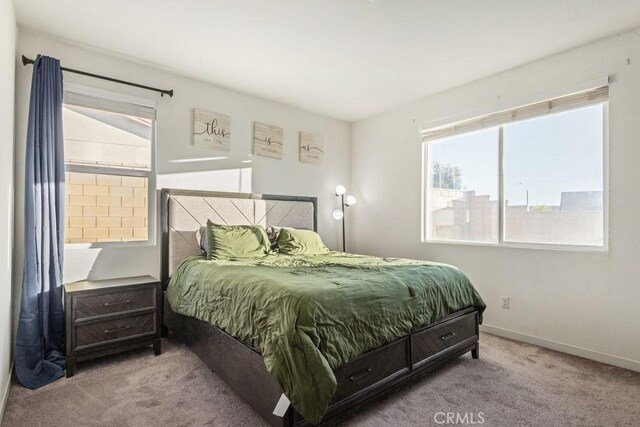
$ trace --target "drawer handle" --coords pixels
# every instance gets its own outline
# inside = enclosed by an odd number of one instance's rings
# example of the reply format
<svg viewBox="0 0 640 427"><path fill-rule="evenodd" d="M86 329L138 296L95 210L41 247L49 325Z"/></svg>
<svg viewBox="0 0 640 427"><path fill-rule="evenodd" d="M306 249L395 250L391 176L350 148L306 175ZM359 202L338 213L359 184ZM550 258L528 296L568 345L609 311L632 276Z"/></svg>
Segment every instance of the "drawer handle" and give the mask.
<svg viewBox="0 0 640 427"><path fill-rule="evenodd" d="M352 381L356 381L364 377L373 372L373 368L369 368L357 374L355 374L349 377L349 380Z"/></svg>
<svg viewBox="0 0 640 427"><path fill-rule="evenodd" d="M131 300L124 300L126 301L116 302L105 302L104 305L106 307L117 305L122 305L131 303Z"/></svg>
<svg viewBox="0 0 640 427"><path fill-rule="evenodd" d="M119 331L126 330L130 329L130 325L127 325L127 326L119 328L111 329L105 329L104 332L106 334L114 333Z"/></svg>
<svg viewBox="0 0 640 427"><path fill-rule="evenodd" d="M457 335L456 334L455 332L451 332L449 333L444 335L440 337L441 339L441 340L445 341Z"/></svg>

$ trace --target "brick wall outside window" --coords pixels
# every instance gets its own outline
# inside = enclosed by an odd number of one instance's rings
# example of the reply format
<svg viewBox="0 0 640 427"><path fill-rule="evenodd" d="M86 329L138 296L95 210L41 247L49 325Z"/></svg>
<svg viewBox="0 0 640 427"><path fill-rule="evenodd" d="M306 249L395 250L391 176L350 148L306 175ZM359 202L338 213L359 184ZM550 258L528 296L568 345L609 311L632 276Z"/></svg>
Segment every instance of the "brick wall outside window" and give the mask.
<svg viewBox="0 0 640 427"><path fill-rule="evenodd" d="M66 172L66 183L65 230L64 243L88 243L101 242L144 241L148 239L148 177L137 177L86 173Z"/></svg>

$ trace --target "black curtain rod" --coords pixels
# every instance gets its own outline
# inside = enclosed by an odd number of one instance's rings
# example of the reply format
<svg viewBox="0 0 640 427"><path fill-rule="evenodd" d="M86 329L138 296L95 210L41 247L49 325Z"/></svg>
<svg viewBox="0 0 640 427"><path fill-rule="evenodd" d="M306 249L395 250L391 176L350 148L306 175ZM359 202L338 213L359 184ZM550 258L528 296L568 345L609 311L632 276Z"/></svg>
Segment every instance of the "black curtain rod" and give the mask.
<svg viewBox="0 0 640 427"><path fill-rule="evenodd" d="M100 75L78 70L69 68L61 67L61 70L73 73L91 77L105 80L122 84L136 87L158 92L163 96L166 94L170 97L173 97L173 89L169 90L165 90L135 83ZM34 60L26 57L25 55L22 55L22 62L24 66L34 63Z"/></svg>

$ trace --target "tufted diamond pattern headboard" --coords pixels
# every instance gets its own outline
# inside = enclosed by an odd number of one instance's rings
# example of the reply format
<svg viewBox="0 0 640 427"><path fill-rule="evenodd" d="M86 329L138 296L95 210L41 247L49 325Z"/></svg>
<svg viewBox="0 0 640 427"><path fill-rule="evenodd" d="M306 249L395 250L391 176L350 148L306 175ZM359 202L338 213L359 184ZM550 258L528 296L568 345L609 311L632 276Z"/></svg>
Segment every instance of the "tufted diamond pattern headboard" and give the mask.
<svg viewBox="0 0 640 427"><path fill-rule="evenodd" d="M241 225L259 224L265 227L276 226L302 228L317 231L317 201L315 197L279 196L242 193L232 193L185 190L161 189L162 257L162 280L165 288L171 275L180 262L189 256L200 254L198 231L209 219L215 223Z"/></svg>

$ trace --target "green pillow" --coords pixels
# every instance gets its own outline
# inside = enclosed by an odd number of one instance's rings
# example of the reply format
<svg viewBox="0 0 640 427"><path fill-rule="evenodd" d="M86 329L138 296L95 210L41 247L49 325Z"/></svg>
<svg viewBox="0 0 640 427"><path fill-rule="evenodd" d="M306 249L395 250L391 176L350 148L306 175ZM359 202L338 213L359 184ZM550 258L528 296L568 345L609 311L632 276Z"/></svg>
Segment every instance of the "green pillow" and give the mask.
<svg viewBox="0 0 640 427"><path fill-rule="evenodd" d="M207 225L208 248L207 255L207 259L231 259L264 257L269 251L270 244L265 229L259 225L252 226L238 225L217 225L208 220Z"/></svg>
<svg viewBox="0 0 640 427"><path fill-rule="evenodd" d="M320 236L313 231L290 228L282 228L278 234L276 242L279 252L290 255L315 255L328 253L329 249L324 244Z"/></svg>

